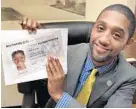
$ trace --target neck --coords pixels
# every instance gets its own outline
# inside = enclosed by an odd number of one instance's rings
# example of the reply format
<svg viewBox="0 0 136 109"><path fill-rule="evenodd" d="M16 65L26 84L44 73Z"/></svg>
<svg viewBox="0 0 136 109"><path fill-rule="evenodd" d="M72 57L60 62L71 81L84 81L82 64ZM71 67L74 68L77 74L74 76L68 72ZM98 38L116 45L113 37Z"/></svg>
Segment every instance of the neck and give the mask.
<svg viewBox="0 0 136 109"><path fill-rule="evenodd" d="M102 66L110 63L114 61L116 58L113 58L109 60L102 62L95 61L92 57L93 62L96 67Z"/></svg>

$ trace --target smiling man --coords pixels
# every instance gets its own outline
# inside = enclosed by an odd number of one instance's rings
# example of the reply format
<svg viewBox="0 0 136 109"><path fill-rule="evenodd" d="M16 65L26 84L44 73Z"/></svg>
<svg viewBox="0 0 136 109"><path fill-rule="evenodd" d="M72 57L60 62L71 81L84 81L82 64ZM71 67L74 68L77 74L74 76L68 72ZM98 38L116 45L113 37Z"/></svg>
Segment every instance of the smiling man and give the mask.
<svg viewBox="0 0 136 109"><path fill-rule="evenodd" d="M48 90L51 97L46 106L46 107L69 108L92 107L94 108L101 107L101 108L106 107L110 108L131 107L132 105L133 94L136 87L136 69L128 63L126 61L120 52L132 41L132 37L135 29L136 23L134 15L131 10L127 7L123 5L119 4L115 4L107 7L101 12L96 21L91 31L90 42L89 44L81 44L69 46L68 51L68 71L67 76L65 76L63 70L59 61L57 57L48 57L48 65L46 65L46 69L48 74ZM27 19L22 22L22 27L30 30L30 31L34 29L40 25L35 21Z"/></svg>
<svg viewBox="0 0 136 109"><path fill-rule="evenodd" d="M130 30L131 28L131 26L135 26L135 22L134 22L135 20L132 22L129 21L127 17L128 16L123 15L123 13L116 11L118 9L112 10L112 7L110 11L110 8L108 11L108 9L103 12L102 13L97 20L92 30L90 44L91 44L91 48L93 59L93 61L99 64L105 64L105 62L109 62L115 58L116 58L118 54L119 54L121 50L123 50L126 45L132 40L130 35L132 34ZM133 30L134 32L134 27ZM133 22L134 24L132 24Z"/></svg>

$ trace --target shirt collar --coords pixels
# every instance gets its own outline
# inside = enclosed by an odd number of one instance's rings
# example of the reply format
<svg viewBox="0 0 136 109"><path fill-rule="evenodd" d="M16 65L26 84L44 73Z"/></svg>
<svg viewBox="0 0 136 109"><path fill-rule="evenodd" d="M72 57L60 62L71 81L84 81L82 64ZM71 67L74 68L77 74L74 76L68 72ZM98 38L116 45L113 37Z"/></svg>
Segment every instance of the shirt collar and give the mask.
<svg viewBox="0 0 136 109"><path fill-rule="evenodd" d="M109 65L109 63L99 67L97 67L98 71L100 74L105 72L109 70L111 67L112 69L113 64L114 66L115 60L113 60ZM93 69L94 67L95 69L95 67L92 60L90 55L88 55L86 59L85 66L85 71L89 71Z"/></svg>

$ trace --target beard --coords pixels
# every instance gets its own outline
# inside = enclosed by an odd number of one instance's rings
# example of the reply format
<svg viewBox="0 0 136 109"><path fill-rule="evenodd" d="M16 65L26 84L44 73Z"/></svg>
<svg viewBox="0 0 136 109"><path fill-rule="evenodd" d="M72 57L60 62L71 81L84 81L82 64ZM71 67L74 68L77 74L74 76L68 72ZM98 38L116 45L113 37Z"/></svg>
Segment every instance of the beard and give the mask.
<svg viewBox="0 0 136 109"><path fill-rule="evenodd" d="M111 51L107 51L106 53L101 53L103 54L98 53L94 47L94 44L93 44L91 45L90 46L91 50L91 54L94 61L99 62L105 62L109 60L113 59L114 55L113 57Z"/></svg>

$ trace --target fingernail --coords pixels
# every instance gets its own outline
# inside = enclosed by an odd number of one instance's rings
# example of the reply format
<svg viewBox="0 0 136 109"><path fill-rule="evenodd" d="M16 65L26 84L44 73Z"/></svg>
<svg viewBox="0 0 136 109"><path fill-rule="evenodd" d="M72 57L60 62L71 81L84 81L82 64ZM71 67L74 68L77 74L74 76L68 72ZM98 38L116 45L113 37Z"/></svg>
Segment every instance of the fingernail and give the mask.
<svg viewBox="0 0 136 109"><path fill-rule="evenodd" d="M53 57L55 61L56 59L55 55L54 57Z"/></svg>
<svg viewBox="0 0 136 109"><path fill-rule="evenodd" d="M48 57L48 61L50 61L50 57Z"/></svg>
<svg viewBox="0 0 136 109"><path fill-rule="evenodd" d="M58 60L57 56L56 59L57 60Z"/></svg>
<svg viewBox="0 0 136 109"><path fill-rule="evenodd" d="M22 24L22 21L19 21L19 24Z"/></svg>
<svg viewBox="0 0 136 109"><path fill-rule="evenodd" d="M54 60L54 57L51 57L52 60Z"/></svg>
<svg viewBox="0 0 136 109"><path fill-rule="evenodd" d="M30 30L28 30L29 34L31 34L33 32Z"/></svg>
<svg viewBox="0 0 136 109"><path fill-rule="evenodd" d="M36 34L36 28L32 28L33 33Z"/></svg>

